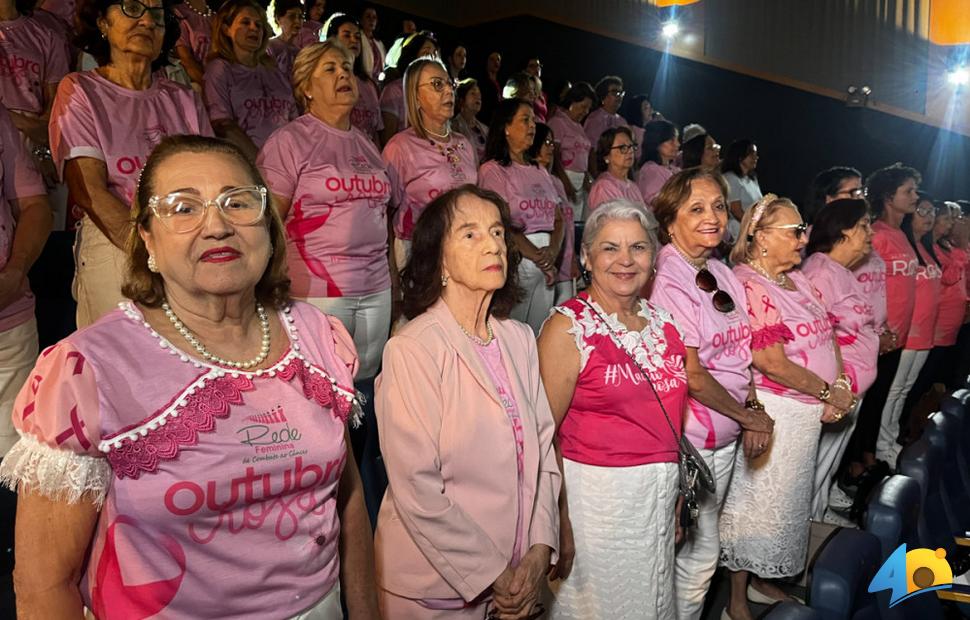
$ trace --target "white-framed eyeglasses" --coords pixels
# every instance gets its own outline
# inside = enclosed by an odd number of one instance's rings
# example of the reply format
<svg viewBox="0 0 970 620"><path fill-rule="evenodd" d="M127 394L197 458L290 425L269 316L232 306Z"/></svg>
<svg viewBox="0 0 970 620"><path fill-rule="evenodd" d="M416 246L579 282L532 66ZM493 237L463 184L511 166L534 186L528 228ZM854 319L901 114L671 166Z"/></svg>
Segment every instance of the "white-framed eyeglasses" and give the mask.
<svg viewBox="0 0 970 620"><path fill-rule="evenodd" d="M769 226L763 226L759 228L762 230L776 229L783 230L792 230L797 238L807 234L808 225L804 223L798 223L796 224L777 225Z"/></svg>
<svg viewBox="0 0 970 620"><path fill-rule="evenodd" d="M235 226L253 226L262 220L266 209L267 189L262 186L253 185L228 189L212 200L205 200L197 194L183 191L174 192L164 196L152 196L149 200L148 207L169 231L180 234L192 232L200 228L205 220L209 207L214 205L219 211L224 220Z"/></svg>

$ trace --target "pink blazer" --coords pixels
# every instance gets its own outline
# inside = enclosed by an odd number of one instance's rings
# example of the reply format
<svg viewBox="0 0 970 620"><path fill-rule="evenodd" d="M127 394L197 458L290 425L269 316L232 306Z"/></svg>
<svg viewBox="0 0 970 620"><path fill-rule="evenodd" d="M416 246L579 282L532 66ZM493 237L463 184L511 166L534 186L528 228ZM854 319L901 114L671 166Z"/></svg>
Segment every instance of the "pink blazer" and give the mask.
<svg viewBox="0 0 970 620"><path fill-rule="evenodd" d="M383 355L383 370L376 383L376 413L389 484L380 510L375 541L378 586L406 598L461 598L470 602L489 587L510 562L514 543L517 513L517 461L512 426L479 356L443 301L439 301L426 312L409 323L388 342ZM531 329L515 320L491 320L524 427L525 476L524 481L524 524L529 546L540 543L558 550L558 494L562 483L553 447L554 423L538 370L537 350Z"/></svg>

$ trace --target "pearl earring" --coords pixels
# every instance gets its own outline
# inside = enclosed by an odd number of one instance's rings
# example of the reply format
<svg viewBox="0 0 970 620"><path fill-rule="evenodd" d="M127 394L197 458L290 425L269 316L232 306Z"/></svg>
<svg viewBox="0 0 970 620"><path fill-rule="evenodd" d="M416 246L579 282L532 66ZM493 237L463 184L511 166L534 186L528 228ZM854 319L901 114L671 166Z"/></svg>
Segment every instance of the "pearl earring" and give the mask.
<svg viewBox="0 0 970 620"><path fill-rule="evenodd" d="M150 272L155 273L159 272L157 264L153 255L149 254L147 262L147 266Z"/></svg>
<svg viewBox="0 0 970 620"><path fill-rule="evenodd" d="M761 248L761 254L764 258L765 255L766 257L768 252L767 252L766 248Z"/></svg>
<svg viewBox="0 0 970 620"><path fill-rule="evenodd" d="M448 286L447 285L449 278L449 277L445 275L444 274L441 278L441 283L442 287Z"/></svg>

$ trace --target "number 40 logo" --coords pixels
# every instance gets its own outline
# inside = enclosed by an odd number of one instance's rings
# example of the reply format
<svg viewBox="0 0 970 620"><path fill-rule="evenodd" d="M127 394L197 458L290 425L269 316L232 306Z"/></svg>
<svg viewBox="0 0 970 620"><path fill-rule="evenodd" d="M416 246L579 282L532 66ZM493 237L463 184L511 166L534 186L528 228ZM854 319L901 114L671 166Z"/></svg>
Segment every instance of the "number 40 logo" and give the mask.
<svg viewBox="0 0 970 620"><path fill-rule="evenodd" d="M946 552L941 548L934 550L923 548L915 549L907 553L905 542L895 550L880 568L867 589L871 593L891 589L890 607L916 595L935 590L951 588L953 579L952 570L945 558Z"/></svg>

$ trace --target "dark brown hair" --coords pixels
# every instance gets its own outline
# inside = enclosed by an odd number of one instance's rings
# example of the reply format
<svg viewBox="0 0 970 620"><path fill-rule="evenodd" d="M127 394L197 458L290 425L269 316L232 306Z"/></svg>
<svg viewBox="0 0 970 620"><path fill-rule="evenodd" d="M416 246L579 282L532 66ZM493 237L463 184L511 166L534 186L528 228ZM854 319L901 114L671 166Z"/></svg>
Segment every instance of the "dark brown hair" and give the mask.
<svg viewBox="0 0 970 620"><path fill-rule="evenodd" d="M150 231L154 218L148 204L154 192L153 183L156 170L161 163L182 153L215 153L232 157L248 173L254 184L262 186L266 185L258 169L234 144L220 139L193 135L166 136L152 152L141 172L131 210L133 224L127 244L128 270L122 292L124 296L147 307L159 307L165 298L165 284L161 274L151 272L147 267L148 252L139 230ZM288 304L290 281L287 273L285 232L279 215L271 202L267 205L264 221L269 231L272 253L269 263L255 287L255 297L261 302L269 306L280 308Z"/></svg>
<svg viewBox="0 0 970 620"><path fill-rule="evenodd" d="M401 274L401 286L403 293L403 313L409 319L413 319L423 313L441 298L442 288L441 282L442 274L441 268L445 239L450 232L459 201L462 197L473 196L492 203L498 208L504 230L504 238L507 249L507 274L504 286L494 293L489 310L490 315L500 319L508 318L512 309L518 302L522 294L517 277L518 266L521 259L512 239L513 228L507 203L496 193L468 183L441 194L428 204L416 223L411 240L411 256Z"/></svg>
<svg viewBox="0 0 970 620"><path fill-rule="evenodd" d="M605 160L609 158L616 136L620 134L626 135L632 143L636 143L632 130L625 125L605 130L600 136L596 144L593 166L594 175L598 175L608 170L608 165ZM627 172L627 177L633 181L633 171L636 161L636 153L634 153L634 163Z"/></svg>
<svg viewBox="0 0 970 620"><path fill-rule="evenodd" d="M690 197L692 183L696 180L703 179L709 179L715 182L719 188L725 201L727 201L728 189L726 182L719 172L706 170L700 166L683 170L670 177L663 186L653 202L653 211L658 223L658 237L660 242L665 245L671 243L668 228L675 220L678 210Z"/></svg>

